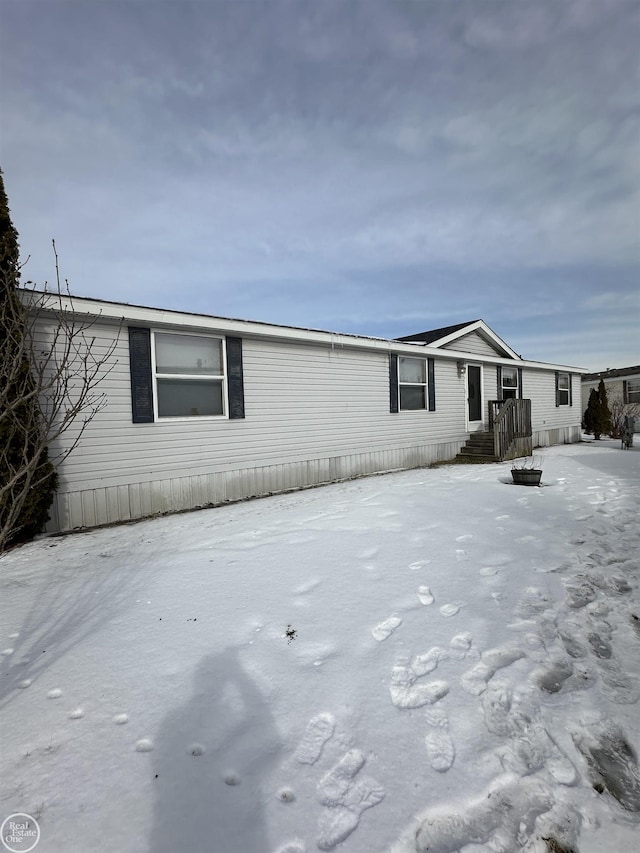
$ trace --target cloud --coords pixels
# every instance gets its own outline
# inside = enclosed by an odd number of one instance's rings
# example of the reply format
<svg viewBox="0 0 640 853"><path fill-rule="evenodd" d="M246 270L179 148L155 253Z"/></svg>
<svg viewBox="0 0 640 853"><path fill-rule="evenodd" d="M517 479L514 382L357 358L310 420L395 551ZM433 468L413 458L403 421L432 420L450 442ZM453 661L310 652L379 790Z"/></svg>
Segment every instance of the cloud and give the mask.
<svg viewBox="0 0 640 853"><path fill-rule="evenodd" d="M404 334L474 316L503 323L502 336L527 325L543 336L542 318L587 319L590 310L601 310L603 323L628 310L629 269L637 272L640 225L637 66L638 15L634 3L621 0L516 3L492 2L420 3L371 0L360 2L196 2L81 4L53 0L38 6L7 0L0 49L4 127L2 159L13 215L33 279L51 278L50 238L56 236L65 270L77 292L305 325ZM589 306L602 289L612 297L598 309Z"/></svg>

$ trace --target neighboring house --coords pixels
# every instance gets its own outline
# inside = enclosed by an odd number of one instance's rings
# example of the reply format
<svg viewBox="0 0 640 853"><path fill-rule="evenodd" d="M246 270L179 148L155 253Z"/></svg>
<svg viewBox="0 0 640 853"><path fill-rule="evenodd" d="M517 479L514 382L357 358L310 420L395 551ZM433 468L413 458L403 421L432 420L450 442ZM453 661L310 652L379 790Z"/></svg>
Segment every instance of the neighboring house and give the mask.
<svg viewBox="0 0 640 853"><path fill-rule="evenodd" d="M635 419L635 430L640 429L640 365L630 367L606 370L598 373L585 374L582 378L581 398L583 415L587 407L591 390L599 388L600 379L603 381L607 394L607 398L612 417L612 424L611 437L622 438L629 425L627 418L631 417Z"/></svg>
<svg viewBox="0 0 640 853"><path fill-rule="evenodd" d="M95 319L90 334L100 352L117 339L116 362L99 387L106 395L106 405L88 426L79 446L61 465L59 486L49 530L65 531L296 489L373 473L417 467L454 458L474 431L488 429L490 401L530 399L532 444L537 446L580 441L580 368L523 360L480 319L395 341L213 317L74 297L73 310L81 317ZM55 319L45 313L42 321L45 333Z"/></svg>
<svg viewBox="0 0 640 853"><path fill-rule="evenodd" d="M598 388L600 380L603 379L609 402L616 400L626 405L631 404L640 404L640 365L630 367L606 370L598 373L583 374L581 383L582 412L586 410L591 390Z"/></svg>

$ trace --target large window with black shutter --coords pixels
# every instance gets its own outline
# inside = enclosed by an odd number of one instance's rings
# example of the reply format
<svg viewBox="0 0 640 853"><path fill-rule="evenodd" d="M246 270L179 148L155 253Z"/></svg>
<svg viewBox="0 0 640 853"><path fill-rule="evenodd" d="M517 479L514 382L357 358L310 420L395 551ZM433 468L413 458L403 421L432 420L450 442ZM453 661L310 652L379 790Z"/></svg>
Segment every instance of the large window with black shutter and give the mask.
<svg viewBox="0 0 640 853"><path fill-rule="evenodd" d="M167 419L218 418L244 418L244 401L242 367L242 341L238 338L227 338L198 333L184 333L136 328L129 328L133 421L145 423Z"/></svg>
<svg viewBox="0 0 640 853"><path fill-rule="evenodd" d="M152 332L152 349L154 373L156 413L158 418L206 417L225 415L224 398L225 375L223 366L224 352L224 343L222 339L201 335Z"/></svg>
<svg viewBox="0 0 640 853"><path fill-rule="evenodd" d="M434 358L418 358L399 356L392 354L390 358L390 411L395 414L399 411L424 410L435 411L435 391Z"/></svg>

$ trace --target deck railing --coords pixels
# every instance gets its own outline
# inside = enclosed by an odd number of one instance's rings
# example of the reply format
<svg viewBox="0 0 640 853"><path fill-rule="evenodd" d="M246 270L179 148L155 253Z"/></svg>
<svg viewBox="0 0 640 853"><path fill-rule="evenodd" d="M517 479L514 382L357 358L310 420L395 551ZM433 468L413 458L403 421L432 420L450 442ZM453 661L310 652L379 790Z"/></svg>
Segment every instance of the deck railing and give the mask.
<svg viewBox="0 0 640 853"><path fill-rule="evenodd" d="M531 399L511 399L503 401L489 401L489 427L494 437L494 455L501 460L517 458L517 457L531 455L532 451L531 406Z"/></svg>

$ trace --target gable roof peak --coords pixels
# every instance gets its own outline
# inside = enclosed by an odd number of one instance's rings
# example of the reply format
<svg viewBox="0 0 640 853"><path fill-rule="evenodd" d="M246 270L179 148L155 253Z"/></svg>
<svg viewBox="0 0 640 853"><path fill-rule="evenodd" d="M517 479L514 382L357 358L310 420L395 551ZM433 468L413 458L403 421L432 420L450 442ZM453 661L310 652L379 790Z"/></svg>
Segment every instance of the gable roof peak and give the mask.
<svg viewBox="0 0 640 853"><path fill-rule="evenodd" d="M412 335L399 337L397 340L405 342L419 341L429 344L439 340L457 332L467 327L483 322L482 320L473 320L470 321L430 330Z"/></svg>

